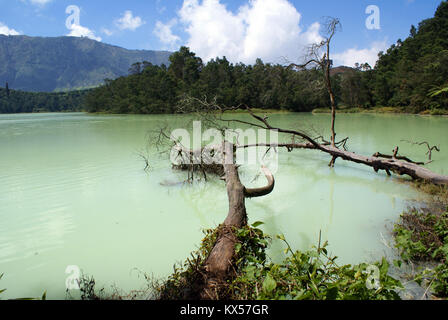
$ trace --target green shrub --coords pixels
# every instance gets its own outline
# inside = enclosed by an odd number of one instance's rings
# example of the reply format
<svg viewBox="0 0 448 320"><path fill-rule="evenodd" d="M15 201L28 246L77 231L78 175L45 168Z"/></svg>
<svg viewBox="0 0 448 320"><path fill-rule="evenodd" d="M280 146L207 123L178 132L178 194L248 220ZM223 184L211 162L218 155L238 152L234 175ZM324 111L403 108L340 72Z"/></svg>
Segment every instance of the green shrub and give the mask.
<svg viewBox="0 0 448 320"><path fill-rule="evenodd" d="M448 213L437 215L429 213L421 213L417 211L403 214L399 223L395 225L394 231L396 243L396 246L400 251L402 259L407 262L412 261L414 262L435 260L441 262L445 261L448 254Z"/></svg>
<svg viewBox="0 0 448 320"><path fill-rule="evenodd" d="M337 257L328 257L327 242L306 252L293 251L282 234L277 238L281 240L288 246L285 250L287 257L282 263L267 262L256 258L246 264L239 276L232 282L232 299L257 300L396 300L400 299L396 290L402 288L401 283L388 275L389 263L383 258L382 262L377 262L371 265L364 263L354 266L348 265L338 266L336 262ZM374 279L369 272L373 269L379 270L378 286L375 287L373 282L369 289L367 282Z"/></svg>
<svg viewBox="0 0 448 320"><path fill-rule="evenodd" d="M448 297L448 213L441 214L423 213L416 211L402 214L400 222L395 225L394 231L396 246L399 250L402 258L405 262L429 262L436 263L435 267L418 271L414 279L420 284L427 283L436 296L443 298Z"/></svg>

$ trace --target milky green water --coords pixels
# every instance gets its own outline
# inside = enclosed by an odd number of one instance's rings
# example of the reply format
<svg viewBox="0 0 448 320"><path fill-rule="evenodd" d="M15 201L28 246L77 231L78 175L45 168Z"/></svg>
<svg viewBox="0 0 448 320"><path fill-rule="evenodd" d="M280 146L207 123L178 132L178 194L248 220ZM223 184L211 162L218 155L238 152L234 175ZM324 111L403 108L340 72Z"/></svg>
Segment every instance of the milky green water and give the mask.
<svg viewBox="0 0 448 320"><path fill-rule="evenodd" d="M174 263L184 260L202 239L202 229L215 226L223 221L227 212L227 197L224 183L218 180L171 187L160 186L161 182L185 180L185 174L173 171L167 156L157 154L157 150L150 148L151 171L144 173L144 163L137 153L146 151L150 131L169 123L174 127L190 127L186 116L102 116L75 113L71 114L46 114L0 115L0 273L6 273L0 283L0 289L8 288L1 298L38 297L46 290L48 299L64 299L68 266L76 265L85 273L94 276L101 287L115 285L125 290L138 289L144 284L140 271L159 277L168 276ZM264 221L263 230L272 235L283 233L295 249L308 249L317 243L320 230L323 240L329 240L331 252L339 256L341 263L356 263L374 260L391 253L382 239L389 240L390 225L411 202L423 198L405 184L383 174L376 174L369 168L339 160L334 170L328 169L329 157L316 151L298 151L289 153L281 149L274 193L266 197L246 201L250 222ZM421 160L425 159L425 148L413 146L399 140L427 141L440 145L442 152L433 155L435 162L428 167L438 173L448 174L448 118L399 115L338 115L337 124L338 137L350 136L349 150L368 155L378 151L388 154L398 144L402 153ZM304 127L328 134L329 115L279 114L270 116L274 124L289 128ZM255 170L241 167L242 182L250 187L264 184L263 178L253 182ZM275 240L269 255L280 260L283 246Z"/></svg>

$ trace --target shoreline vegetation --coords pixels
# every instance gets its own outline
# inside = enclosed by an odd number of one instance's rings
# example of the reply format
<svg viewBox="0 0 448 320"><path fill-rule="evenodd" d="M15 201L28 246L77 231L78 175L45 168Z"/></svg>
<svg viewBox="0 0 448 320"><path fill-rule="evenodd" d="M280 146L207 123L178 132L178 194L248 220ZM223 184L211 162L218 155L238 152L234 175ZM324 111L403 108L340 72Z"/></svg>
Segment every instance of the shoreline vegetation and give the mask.
<svg viewBox="0 0 448 320"><path fill-rule="evenodd" d="M400 107L375 107L373 108L340 108L336 110L336 113L343 114L354 114L358 113L362 114L366 113L369 114L396 114L410 115L433 116L448 116L448 110L441 109L425 110L417 113L407 112L406 108ZM330 114L332 110L325 108L319 108L312 111L313 114Z"/></svg>
<svg viewBox="0 0 448 320"><path fill-rule="evenodd" d="M448 110L439 109L431 110L427 110L417 113L407 112L405 108L399 107L398 108L392 107L376 107L372 108L340 108L336 110L336 114L380 114L403 115L432 116L441 116L443 117L448 116ZM56 113L87 113L90 115L158 115L164 115L165 113L146 114L136 113L115 113L103 111L101 112L89 112L84 110L74 111L70 110L56 111L51 111L41 110L41 111L13 113L2 113L5 115L35 114ZM251 108L252 111L257 114L278 114L301 113L311 113L316 115L321 114L331 114L331 109L323 108L318 108L314 109L310 112L296 112L288 110L269 109ZM242 109L237 110L231 110L225 112L227 113L232 114L249 114L248 110ZM193 115L195 112L191 112ZM189 114L188 112L183 114ZM176 113L173 113L174 116Z"/></svg>
<svg viewBox="0 0 448 320"><path fill-rule="evenodd" d="M428 297L435 300L448 300L448 186L437 186L423 182L412 182L413 187L429 196L429 198L419 208L413 207L405 211L394 225L393 233L394 241L394 247L398 252L401 259L394 261L394 265L405 272L404 277L405 281L414 281L425 290L425 294L421 299Z"/></svg>
<svg viewBox="0 0 448 320"><path fill-rule="evenodd" d="M420 209L411 208L403 213L398 221L393 224L392 236L394 241L391 247L400 258L391 262L384 257L377 261L362 262L356 265L339 265L336 256L329 255L327 249L329 242L323 242L319 235L319 242L307 251L295 251L282 234L274 237L283 243L285 258L282 262L275 263L265 254L273 239L259 228L264 223L256 222L235 231L238 241L235 246L236 256L232 262L233 270L232 278L219 290L220 300L391 300L446 300L448 296L448 186L436 186L422 182L410 182L410 186L430 196ZM205 263L223 227L222 224L214 229L204 230L204 237L199 248L190 255L184 262L174 265L174 272L165 279L157 279L143 272L146 283L141 289L125 292L114 286L109 293L104 287L97 288L94 277L82 275L80 297L84 300L181 300L192 299L200 288L200 281ZM425 293L421 296L410 296L405 284L410 282L416 282ZM67 292L68 299L78 299ZM372 272L378 270L377 278ZM392 269L395 276L390 276Z"/></svg>
<svg viewBox="0 0 448 320"><path fill-rule="evenodd" d="M282 234L274 237L283 243L285 258L282 262L275 263L265 254L274 239L261 230L262 222L255 222L236 231L238 239L236 248L237 255L232 263L234 270L233 278L220 290L221 300L399 300L448 300L448 186L436 186L422 182L406 182L412 187L428 195L428 199L424 201L419 209L409 207L393 225L392 237L394 243L390 245L400 258L393 261L382 258L378 261L362 262L356 265L339 265L336 256L329 255L327 249L329 242L323 242L319 235L319 242L307 251L295 251ZM94 276L82 274L80 280L80 290L75 292L66 290L66 299L98 300L186 300L193 295L206 260L222 228L221 224L214 229L203 230L205 236L198 248L182 263L175 264L173 273L164 279L156 278L141 271L146 283L141 288L126 292L114 285L109 289L97 285ZM405 283L416 282L424 292L423 296L409 296ZM46 300L46 291L41 298L24 298L28 300ZM374 276L373 270L379 270L378 277ZM394 276L390 275L393 268Z"/></svg>
<svg viewBox="0 0 448 320"><path fill-rule="evenodd" d="M274 237L283 243L285 258L282 262L275 263L265 254L273 239L259 228L264 223L256 222L235 231L238 239L235 250L237 254L232 263L234 276L219 291L221 300L388 300L444 300L448 298L448 266L447 262L448 244L448 188L419 182L410 182L410 186L428 195L428 199L420 209L411 208L403 213L398 221L393 224L392 236L395 241L391 248L401 258L393 261L382 258L378 261L362 262L356 265L339 265L336 256L329 255L327 249L329 243L319 238L319 242L307 251L295 251L282 234ZM73 296L67 291L67 299L98 300L189 300L197 293L205 262L222 230L221 225L213 229L204 230L204 237L199 248L190 255L184 262L174 265L174 272L165 279L157 279L150 275L142 273L146 283L142 288L129 292L125 292L114 286L111 291L97 287L94 277L87 275L82 275L79 296ZM416 282L425 293L421 296L409 296L405 283ZM376 267L379 272L377 277L373 277ZM392 269L395 276L390 276Z"/></svg>

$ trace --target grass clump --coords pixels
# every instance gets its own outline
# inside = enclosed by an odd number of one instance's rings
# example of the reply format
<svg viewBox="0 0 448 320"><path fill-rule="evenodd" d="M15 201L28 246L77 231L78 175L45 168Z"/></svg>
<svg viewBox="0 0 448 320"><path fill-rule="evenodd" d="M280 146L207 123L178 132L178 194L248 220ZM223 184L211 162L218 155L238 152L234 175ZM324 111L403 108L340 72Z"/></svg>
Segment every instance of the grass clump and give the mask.
<svg viewBox="0 0 448 320"><path fill-rule="evenodd" d="M415 181L411 183L417 190L426 194L431 197L430 198L426 206L432 211L438 213L443 213L448 206L448 186L444 185L437 185L420 180Z"/></svg>
<svg viewBox="0 0 448 320"><path fill-rule="evenodd" d="M444 115L444 116L448 115L448 110L436 108L432 109L430 109L422 111L420 114L423 115L432 115L437 116Z"/></svg>

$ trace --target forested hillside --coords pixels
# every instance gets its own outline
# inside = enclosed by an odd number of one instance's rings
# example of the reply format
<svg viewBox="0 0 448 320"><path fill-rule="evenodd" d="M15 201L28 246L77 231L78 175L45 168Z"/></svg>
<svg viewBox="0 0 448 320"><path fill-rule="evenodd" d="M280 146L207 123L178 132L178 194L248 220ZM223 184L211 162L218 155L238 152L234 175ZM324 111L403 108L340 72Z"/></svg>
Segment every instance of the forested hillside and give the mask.
<svg viewBox="0 0 448 320"><path fill-rule="evenodd" d="M171 53L163 51L129 50L89 39L76 37L58 37L52 38L21 36L8 36L0 35L0 84L8 82L11 89L37 92L42 91L48 92L74 90L102 85L106 78L114 79L128 74L128 69L133 63L145 60L158 65L168 62L168 58Z"/></svg>
<svg viewBox="0 0 448 320"><path fill-rule="evenodd" d="M399 39L395 45L391 46L386 53L380 55L380 58L373 73L372 81L368 84L374 95L375 102L379 105L402 106L410 106L412 110L421 111L425 109L448 108L448 94L431 97L431 93L448 86L448 2L444 1L440 5L433 18L422 21L417 28L412 25L409 37L403 41Z"/></svg>

